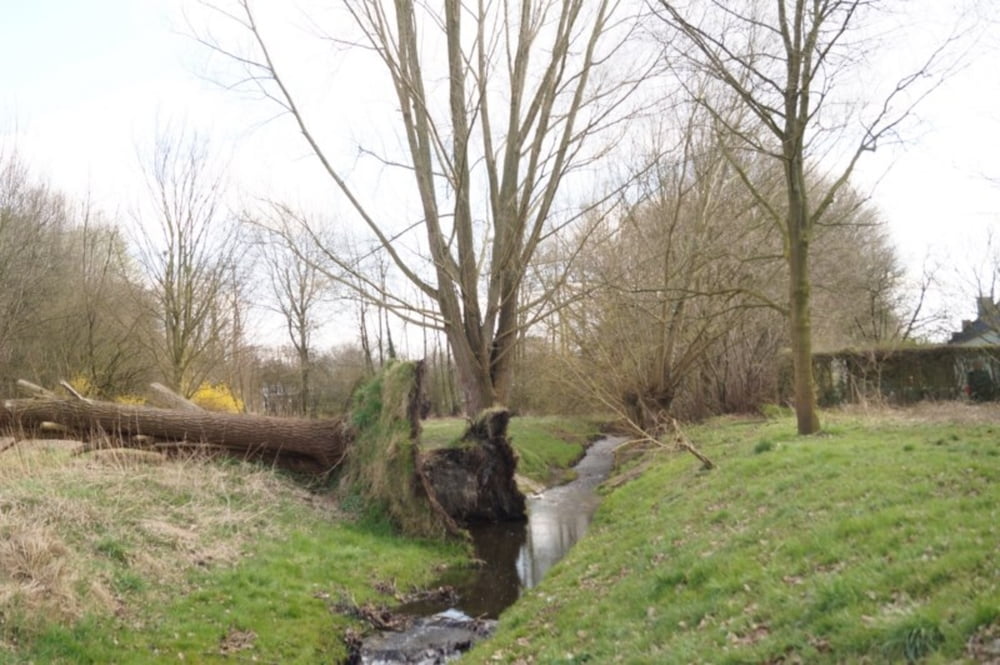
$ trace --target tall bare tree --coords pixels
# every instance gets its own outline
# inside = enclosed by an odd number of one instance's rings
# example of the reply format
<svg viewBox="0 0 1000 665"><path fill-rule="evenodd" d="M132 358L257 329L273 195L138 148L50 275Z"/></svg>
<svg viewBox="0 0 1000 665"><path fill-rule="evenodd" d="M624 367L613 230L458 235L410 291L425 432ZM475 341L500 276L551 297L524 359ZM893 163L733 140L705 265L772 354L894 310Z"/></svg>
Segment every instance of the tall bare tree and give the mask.
<svg viewBox="0 0 1000 665"><path fill-rule="evenodd" d="M233 319L231 279L238 274L234 269L240 247L240 238L223 207L224 181L207 143L196 134L165 131L158 137L146 168L148 201L135 215L139 236L139 259L149 281L162 336L157 336L153 349L166 379L173 388L185 396L190 396L219 364L232 344L231 335L239 322Z"/></svg>
<svg viewBox="0 0 1000 665"><path fill-rule="evenodd" d="M635 26L619 0L527 0L517 3L478 3L447 0L437 5L410 1L346 0L342 5L357 34L353 37L326 34L335 43L373 54L386 72L397 112L391 123L403 136L400 154L380 153L375 146L361 146L360 153L408 174L415 196L423 247L418 254L402 247L405 239L378 201L364 198L366 188L348 179L356 155L344 162L321 142L322 130L313 122L290 73L249 0L237 0L231 5L207 5L240 26L253 44L250 53L227 47L207 34L200 40L246 68L244 80L291 116L324 170L359 216L399 274L434 304L434 312L423 311L397 288L384 289L376 280L360 280L362 294L389 308L404 319L420 325L431 314L433 325L445 333L453 354L467 412L508 400L513 359L523 301L519 296L525 272L540 242L561 225L571 223L580 212L565 210L559 194L568 177L592 165L611 144L627 113L626 102L647 73L633 53L625 58ZM350 262L332 254L330 258L350 269Z"/></svg>
<svg viewBox="0 0 1000 665"><path fill-rule="evenodd" d="M296 355L299 377L299 411L301 415L315 414L311 393L311 377L313 345L313 335L319 324L320 310L331 294L332 286L331 280L318 269L320 258L317 254L317 248L305 239L295 237L294 228L288 228L285 218L285 206L274 206L279 232L266 233L259 241L258 247L267 269L267 278L272 298L270 307L282 317L288 337Z"/></svg>
<svg viewBox="0 0 1000 665"><path fill-rule="evenodd" d="M744 140L744 148L775 159L784 170L785 204L777 205L760 194L751 174L742 172L743 180L783 234L788 272L788 317L794 369L794 386L798 431L803 434L815 433L819 428L811 360L812 344L809 266L810 248L816 229L848 181L861 155L890 138L923 96L934 86L930 68L943 51L939 47L918 69L888 87L886 93L873 104L854 104L859 113L852 116L834 95L846 73L861 66L867 53L862 32L883 2L868 0L781 0L765 3L756 0L681 2L658 0L654 5L666 31L666 57L705 72L733 91L740 103L763 128L763 132L747 131L745 127L730 125L727 129ZM827 185L813 196L807 184L807 171L821 159L842 164L838 172L821 178ZM832 131L838 133L843 159L817 153ZM728 114L713 106L713 98L697 97L723 123L728 123ZM731 160L738 169L741 161Z"/></svg>

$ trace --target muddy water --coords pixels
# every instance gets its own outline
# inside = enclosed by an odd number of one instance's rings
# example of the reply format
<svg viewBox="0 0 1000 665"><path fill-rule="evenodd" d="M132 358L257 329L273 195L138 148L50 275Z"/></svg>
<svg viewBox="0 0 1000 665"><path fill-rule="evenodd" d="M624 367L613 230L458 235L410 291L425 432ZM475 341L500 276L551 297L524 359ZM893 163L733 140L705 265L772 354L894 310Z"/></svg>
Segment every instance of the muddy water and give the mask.
<svg viewBox="0 0 1000 665"><path fill-rule="evenodd" d="M442 578L436 584L456 586L459 602L451 606L429 603L415 603L398 608L401 613L423 616L450 609L456 609L471 617L494 619L526 590L538 584L544 575L585 533L600 500L594 489L609 475L613 462L613 449L622 442L622 438L606 437L592 444L583 459L574 467L578 477L570 483L550 489L527 499L528 522L475 526L471 531L477 555L484 563L473 571L455 571Z"/></svg>

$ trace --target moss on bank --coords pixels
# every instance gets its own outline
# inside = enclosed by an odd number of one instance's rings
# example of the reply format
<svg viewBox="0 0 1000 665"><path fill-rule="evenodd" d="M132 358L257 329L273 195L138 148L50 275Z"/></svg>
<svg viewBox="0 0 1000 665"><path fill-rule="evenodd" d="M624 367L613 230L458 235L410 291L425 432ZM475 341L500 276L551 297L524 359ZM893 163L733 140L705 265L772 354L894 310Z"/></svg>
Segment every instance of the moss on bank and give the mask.
<svg viewBox="0 0 1000 665"><path fill-rule="evenodd" d="M453 530L440 513L432 509L418 475L420 382L423 369L421 363L393 363L361 387L355 396L352 418L356 431L355 440L345 459L341 485L345 494L358 496L362 502L373 505L377 511L386 513L405 535L424 537L444 537Z"/></svg>

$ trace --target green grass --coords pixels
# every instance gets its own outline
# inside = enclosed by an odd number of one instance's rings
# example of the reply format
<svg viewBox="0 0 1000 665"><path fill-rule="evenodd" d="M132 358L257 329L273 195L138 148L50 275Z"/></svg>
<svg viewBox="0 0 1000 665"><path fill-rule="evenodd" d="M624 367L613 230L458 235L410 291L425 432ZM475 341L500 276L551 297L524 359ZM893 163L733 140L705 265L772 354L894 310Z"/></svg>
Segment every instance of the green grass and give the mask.
<svg viewBox="0 0 1000 665"><path fill-rule="evenodd" d="M370 600L391 604L392 599L379 594L373 587L375 581L391 581L404 587L427 581L433 570L429 562L460 558L458 549L442 550L441 546L399 539L384 523L363 523L324 527L314 524L310 530L293 532L279 542L265 543L239 565L190 574L187 594L161 606L143 607L126 621L86 618L70 630L54 625L41 632L23 659L56 663L133 663L190 661L208 663L233 662L230 643L234 634L252 634L241 655L264 662L297 663L338 662L347 656L342 637L351 620L330 610L340 600L362 603Z"/></svg>
<svg viewBox="0 0 1000 665"><path fill-rule="evenodd" d="M977 630L1000 619L1000 424L930 423L825 414L826 432L815 437L799 438L788 416L764 422L727 419L688 431L691 439L720 466L706 473L689 454L662 454L642 476L607 495L585 539L534 589L503 615L497 637L473 651L463 662L606 663L963 663L966 642Z"/></svg>
<svg viewBox="0 0 1000 665"><path fill-rule="evenodd" d="M312 494L281 473L253 465L193 460L150 464L70 456L68 446L58 450L40 441L0 458L0 663L125 663L180 662L219 662L248 661L292 663L336 662L347 655L342 639L349 620L329 609L338 600L394 602L374 589L376 582L389 583L403 591L433 580L443 566L464 564L469 554L464 546L400 538L384 518L349 514L323 494Z"/></svg>
<svg viewBox="0 0 1000 665"><path fill-rule="evenodd" d="M569 468L582 456L588 442L598 435L600 420L554 416L516 416L509 422L508 433L512 444L519 456L518 473L541 485L551 485L568 480ZM460 417L425 420L422 425L422 443L429 448L458 444L468 422Z"/></svg>
<svg viewBox="0 0 1000 665"><path fill-rule="evenodd" d="M327 493L311 493L281 473L254 465L196 459L169 461L134 451L73 456L74 443L24 442L0 456L0 664L63 663L239 662L301 663L338 662L347 656L342 640L352 621L330 610L339 601L394 603L375 589L390 586L404 592L438 578L443 567L466 565L469 553L465 545L402 538L359 496L345 496L338 505ZM596 424L558 418L514 418L510 429L523 462L534 476L546 481L581 455L585 441L596 433ZM460 437L464 420L429 421L424 430L442 442ZM359 408L360 418L375 417Z"/></svg>

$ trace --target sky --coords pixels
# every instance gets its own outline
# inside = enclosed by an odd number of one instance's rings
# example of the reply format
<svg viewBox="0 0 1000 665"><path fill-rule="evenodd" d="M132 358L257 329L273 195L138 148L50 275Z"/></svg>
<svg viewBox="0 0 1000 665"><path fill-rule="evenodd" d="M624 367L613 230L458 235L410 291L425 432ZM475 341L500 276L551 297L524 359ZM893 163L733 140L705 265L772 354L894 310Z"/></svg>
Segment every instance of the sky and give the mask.
<svg viewBox="0 0 1000 665"><path fill-rule="evenodd" d="M245 191L258 191L279 182L292 183L304 197L324 184L316 166L291 126L269 121L274 109L223 88L212 78L206 52L190 38L179 8L193 5L181 0L0 0L0 146L14 144L28 165L59 189L111 207L128 207L140 194L139 161L160 125L180 120L205 132L231 152L231 171ZM973 318L973 302L958 292L965 264L982 261L987 232L995 225L1000 232L1000 60L1000 28L989 27L960 70L917 109L917 122L900 146L888 146L862 158L854 182L882 212L899 253L914 277L928 264L952 287L936 292L937 306L949 308L954 319ZM359 72L347 68L316 73L320 87L352 91L352 97L363 102L371 86ZM364 103L353 105L328 123L348 134L365 131ZM948 6L939 0L909 0L941 12ZM886 63L897 57L889 51ZM916 48L912 41L901 48Z"/></svg>

